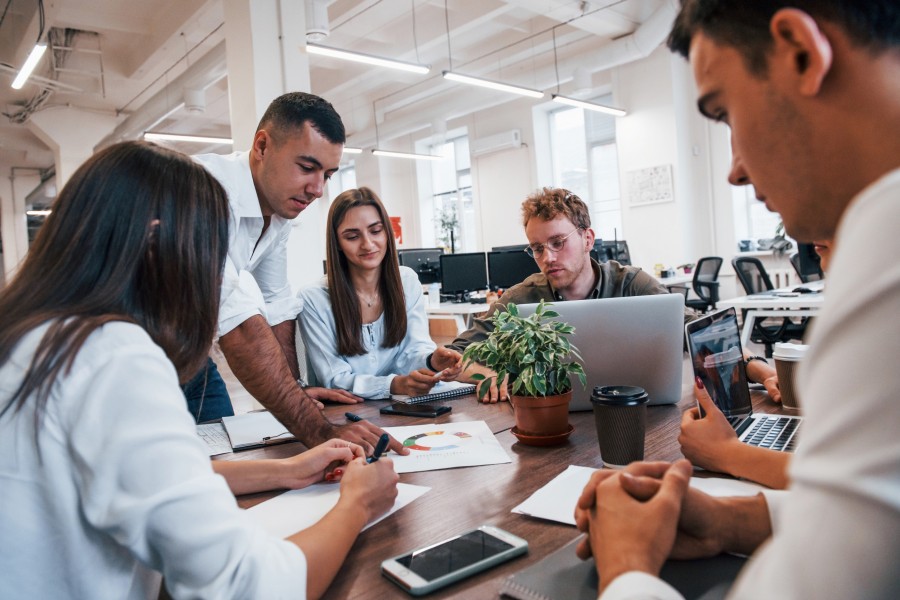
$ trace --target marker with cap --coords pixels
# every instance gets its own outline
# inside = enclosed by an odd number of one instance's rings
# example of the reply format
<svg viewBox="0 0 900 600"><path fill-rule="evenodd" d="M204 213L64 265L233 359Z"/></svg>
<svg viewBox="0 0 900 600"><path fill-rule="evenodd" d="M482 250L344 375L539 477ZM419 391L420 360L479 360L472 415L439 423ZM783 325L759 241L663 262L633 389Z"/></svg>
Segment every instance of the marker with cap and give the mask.
<svg viewBox="0 0 900 600"><path fill-rule="evenodd" d="M355 414L350 412L345 412L345 415L346 419L352 422L359 422L363 420L363 418L358 415Z"/></svg>
<svg viewBox="0 0 900 600"><path fill-rule="evenodd" d="M382 433L374 449L373 455L367 458L367 463L371 463L375 462L379 459L386 449L388 445L390 439L388 433Z"/></svg>

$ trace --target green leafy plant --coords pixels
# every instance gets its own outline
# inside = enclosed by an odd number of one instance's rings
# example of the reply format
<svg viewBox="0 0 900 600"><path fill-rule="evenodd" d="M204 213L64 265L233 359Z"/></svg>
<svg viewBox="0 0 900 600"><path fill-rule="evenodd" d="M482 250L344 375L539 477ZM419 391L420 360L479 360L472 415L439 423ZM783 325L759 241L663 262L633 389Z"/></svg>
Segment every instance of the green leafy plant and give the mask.
<svg viewBox="0 0 900 600"><path fill-rule="evenodd" d="M541 301L533 314L527 317L521 316L515 304L511 303L495 312L490 319L494 329L486 340L472 344L464 351L463 358L465 365L477 362L493 370L499 382L508 376L511 394L519 396L549 396L563 393L571 390L570 375L576 375L583 387L586 383L586 377L581 363L582 359L576 347L570 343L567 336L574 332L574 326L552 320L560 315L547 308L552 305ZM472 377L480 382L478 392L480 399L485 396L494 378L476 374Z"/></svg>

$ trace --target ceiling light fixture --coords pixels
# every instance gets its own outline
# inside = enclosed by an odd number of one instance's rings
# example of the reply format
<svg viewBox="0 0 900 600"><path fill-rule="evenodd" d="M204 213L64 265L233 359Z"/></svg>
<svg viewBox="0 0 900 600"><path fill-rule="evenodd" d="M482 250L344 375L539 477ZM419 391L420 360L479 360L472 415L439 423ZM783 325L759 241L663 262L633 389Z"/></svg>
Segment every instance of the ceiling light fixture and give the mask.
<svg viewBox="0 0 900 600"><path fill-rule="evenodd" d="M306 37L308 41L319 41L327 37L330 32L328 14L327 12L328 0L306 0L305 5L306 26L307 30Z"/></svg>
<svg viewBox="0 0 900 600"><path fill-rule="evenodd" d="M224 137L202 136L180 134L176 134L149 132L145 132L143 136L145 140L154 141L194 142L199 143L226 144L233 144L233 139Z"/></svg>
<svg viewBox="0 0 900 600"><path fill-rule="evenodd" d="M556 88L556 93L551 94L552 101L559 103L579 108L608 114L619 117L627 115L625 110L565 96L560 94L560 83L557 52L556 33L556 27L553 27L552 32L553 39L554 65L557 83ZM584 85L587 82L581 81L578 86Z"/></svg>
<svg viewBox="0 0 900 600"><path fill-rule="evenodd" d="M21 89L31 75L47 48L47 44L36 44L29 55L19 73L14 80L11 87L14 89Z"/></svg>
<svg viewBox="0 0 900 600"><path fill-rule="evenodd" d="M624 116L628 113L624 110L619 108L611 107L591 102L575 99L557 94L552 94L551 97L556 102L584 109L608 114L619 117Z"/></svg>
<svg viewBox="0 0 900 600"><path fill-rule="evenodd" d="M430 65L426 65L385 58L363 53L337 49L312 43L307 43L306 48L308 53L324 56L390 68L418 74L427 74L430 70Z"/></svg>
<svg viewBox="0 0 900 600"><path fill-rule="evenodd" d="M380 149L378 122L378 113L373 101L373 107L376 142L375 147L371 152L376 156L392 158L401 158L419 160L439 160L443 157L437 155L423 154L392 151Z"/></svg>
<svg viewBox="0 0 900 600"><path fill-rule="evenodd" d="M534 98L542 98L545 94L541 91L499 82L493 80L461 74L450 71L443 71L442 75L445 79L491 89L513 93Z"/></svg>
<svg viewBox="0 0 900 600"><path fill-rule="evenodd" d="M346 154L358 154L362 153L362 148L350 147L345 146L343 149L343 153Z"/></svg>
<svg viewBox="0 0 900 600"><path fill-rule="evenodd" d="M442 160L441 156L425 154L409 153L374 149L371 153L377 156L399 158L422 160Z"/></svg>
<svg viewBox="0 0 900 600"><path fill-rule="evenodd" d="M27 216L47 216L52 213L52 209L43 209L37 210L27 210L26 213Z"/></svg>

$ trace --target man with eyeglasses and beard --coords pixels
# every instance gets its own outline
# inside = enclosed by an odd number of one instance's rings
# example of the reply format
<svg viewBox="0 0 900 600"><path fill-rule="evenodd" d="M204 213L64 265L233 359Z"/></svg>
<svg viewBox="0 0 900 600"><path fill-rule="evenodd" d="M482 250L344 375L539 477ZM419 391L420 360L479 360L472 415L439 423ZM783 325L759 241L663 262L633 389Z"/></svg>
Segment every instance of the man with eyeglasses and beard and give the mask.
<svg viewBox="0 0 900 600"><path fill-rule="evenodd" d="M664 294L669 293L655 278L637 267L623 265L613 260L600 263L590 257L595 238L587 205L575 194L561 188L544 188L526 198L522 205L522 219L529 245L525 250L536 262L541 271L505 291L499 301L494 304L483 318L475 319L472 327L455 339L449 347L462 353L469 344L486 339L494 327L488 320L501 306L513 303L518 305L545 302ZM508 392L504 383L498 386L494 385L484 399L485 403L508 399ZM479 365L471 365L464 374L485 373L489 372ZM689 309L685 309L685 323L697 316Z"/></svg>

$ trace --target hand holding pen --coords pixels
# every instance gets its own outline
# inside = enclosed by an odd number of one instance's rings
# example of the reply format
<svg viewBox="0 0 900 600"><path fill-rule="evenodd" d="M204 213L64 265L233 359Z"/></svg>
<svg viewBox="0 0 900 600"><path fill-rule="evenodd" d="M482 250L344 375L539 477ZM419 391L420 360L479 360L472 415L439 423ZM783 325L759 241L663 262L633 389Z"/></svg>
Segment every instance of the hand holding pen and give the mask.
<svg viewBox="0 0 900 600"><path fill-rule="evenodd" d="M391 437L382 430L367 420L352 412L346 412L345 417L350 423L340 428L341 432L340 437L357 443L368 449L372 449L379 444L384 436L387 436L387 444L386 448L382 449L382 453L387 449L392 450L400 455L405 455L409 454L409 449L405 447L398 441Z"/></svg>

